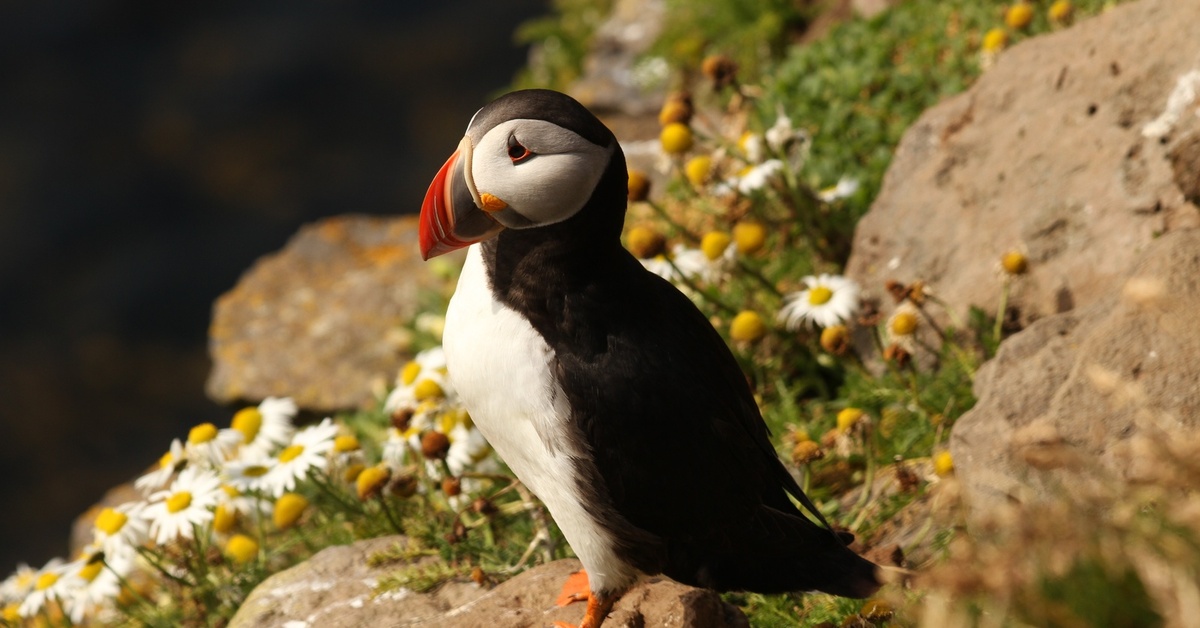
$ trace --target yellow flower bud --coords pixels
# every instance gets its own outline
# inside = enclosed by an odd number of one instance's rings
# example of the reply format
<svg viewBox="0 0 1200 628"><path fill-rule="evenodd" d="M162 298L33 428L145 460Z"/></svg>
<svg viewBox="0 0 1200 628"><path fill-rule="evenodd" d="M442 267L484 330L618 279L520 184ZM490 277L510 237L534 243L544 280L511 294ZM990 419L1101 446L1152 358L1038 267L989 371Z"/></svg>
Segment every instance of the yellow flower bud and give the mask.
<svg viewBox="0 0 1200 628"><path fill-rule="evenodd" d="M741 342L754 342L759 340L765 335L767 330L764 321L758 313L750 310L745 310L736 315L730 325L730 336L734 341Z"/></svg>
<svg viewBox="0 0 1200 628"><path fill-rule="evenodd" d="M1032 21L1034 13L1032 5L1024 1L1019 1L1008 8L1005 15L1005 22L1011 29L1020 30L1029 26Z"/></svg>
<svg viewBox="0 0 1200 628"><path fill-rule="evenodd" d="M985 34L982 44L982 49L984 52L991 53L997 52L1004 48L1007 44L1008 38L1007 32L1002 28L997 27L990 30Z"/></svg>
<svg viewBox="0 0 1200 628"><path fill-rule="evenodd" d="M352 435L340 435L335 438L334 445L334 451L338 453L344 453L359 450L361 447L360 443L356 436Z"/></svg>
<svg viewBox="0 0 1200 628"><path fill-rule="evenodd" d="M242 564L250 561L257 557L259 549L259 545L257 541L247 535L241 534L237 534L230 538L225 547L225 553L236 563Z"/></svg>
<svg viewBox="0 0 1200 628"><path fill-rule="evenodd" d="M954 462L950 451L943 451L936 454L933 460L934 470L936 474L943 477L951 474L954 470Z"/></svg>
<svg viewBox="0 0 1200 628"><path fill-rule="evenodd" d="M1002 256L1001 261L1001 265L1003 269L1007 274L1016 276L1025 274L1028 270L1028 261L1025 255L1018 251L1010 251Z"/></svg>
<svg viewBox="0 0 1200 628"><path fill-rule="evenodd" d="M761 223L754 221L743 221L736 224L733 229L733 239L737 246L738 252L742 254L751 254L760 250L765 244L767 232L765 226Z"/></svg>
<svg viewBox="0 0 1200 628"><path fill-rule="evenodd" d="M707 181L712 167L712 158L707 155L698 155L688 160L684 167L684 172L687 179L693 186L700 187L704 185Z"/></svg>
<svg viewBox="0 0 1200 628"><path fill-rule="evenodd" d="M237 515L236 511L229 508L224 504L218 504L214 511L213 526L214 531L221 534L226 534L232 531L236 523Z"/></svg>
<svg viewBox="0 0 1200 628"><path fill-rule="evenodd" d="M844 432L855 426L866 414L860 409L852 407L848 407L840 411L837 416L837 429Z"/></svg>
<svg viewBox="0 0 1200 628"><path fill-rule="evenodd" d="M631 203L645 200L648 196L650 185L649 180L644 173L636 170L630 170L628 173L628 199Z"/></svg>
<svg viewBox="0 0 1200 628"><path fill-rule="evenodd" d="M820 337L820 345L826 351L835 355L842 355L847 352L851 344L851 336L848 328L844 325L833 325L822 330Z"/></svg>
<svg viewBox="0 0 1200 628"><path fill-rule="evenodd" d="M666 250L666 240L664 236L654 229L643 225L638 225L630 228L627 235L627 247L634 256L640 259L649 259L661 254Z"/></svg>
<svg viewBox="0 0 1200 628"><path fill-rule="evenodd" d="M444 397L445 393L441 385L431 379L425 379L418 381L414 389L414 396L418 402L423 401L440 399Z"/></svg>
<svg viewBox="0 0 1200 628"><path fill-rule="evenodd" d="M1070 21L1073 13L1073 7L1070 0L1057 0L1048 8L1048 17L1052 23L1061 25Z"/></svg>
<svg viewBox="0 0 1200 628"><path fill-rule="evenodd" d="M700 247L706 258L712 261L719 259L724 256L725 252L732 240L731 236L727 233L720 231L710 231L703 236Z"/></svg>
<svg viewBox="0 0 1200 628"><path fill-rule="evenodd" d="M309 505L308 501L304 496L294 493L285 493L276 500L274 509L273 518L275 526L281 530L289 528L297 522Z"/></svg>
<svg viewBox="0 0 1200 628"><path fill-rule="evenodd" d="M379 494L384 486L390 478L391 474L389 469L386 466L380 465L363 469L358 475L356 479L356 488L359 499L364 501Z"/></svg>
<svg viewBox="0 0 1200 628"><path fill-rule="evenodd" d="M663 149L666 153L674 155L680 155L687 152L693 146L693 135L691 130L686 124L675 122L664 126L660 134L660 141Z"/></svg>

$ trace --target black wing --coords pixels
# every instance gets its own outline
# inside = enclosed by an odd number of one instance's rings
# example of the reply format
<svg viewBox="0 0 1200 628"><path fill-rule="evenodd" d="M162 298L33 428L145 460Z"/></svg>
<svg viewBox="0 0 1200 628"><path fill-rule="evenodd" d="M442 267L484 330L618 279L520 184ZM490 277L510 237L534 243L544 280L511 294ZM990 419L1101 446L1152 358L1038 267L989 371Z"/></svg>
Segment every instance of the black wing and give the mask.
<svg viewBox="0 0 1200 628"><path fill-rule="evenodd" d="M610 272L565 295L556 331L547 338L555 351L559 381L573 408L573 417L593 455L595 465L614 508L633 525L662 540L662 570L675 579L712 588L778 591L816 588L842 594L864 594L875 589L874 566L851 553L833 532L808 520L791 504L789 493L816 512L777 457L745 376L720 335L685 295L626 255L618 264L605 264Z"/></svg>

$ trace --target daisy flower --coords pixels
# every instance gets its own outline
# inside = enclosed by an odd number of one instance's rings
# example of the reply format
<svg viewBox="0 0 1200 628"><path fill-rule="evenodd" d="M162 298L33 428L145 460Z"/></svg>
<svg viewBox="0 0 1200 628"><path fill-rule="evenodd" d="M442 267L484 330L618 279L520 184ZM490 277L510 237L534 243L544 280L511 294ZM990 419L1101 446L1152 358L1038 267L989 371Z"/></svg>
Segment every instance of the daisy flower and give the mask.
<svg viewBox="0 0 1200 628"><path fill-rule="evenodd" d="M779 179L784 167L783 161L779 159L769 159L761 163L744 168L737 176L714 187L714 194L723 195L736 192L746 196L765 188Z"/></svg>
<svg viewBox="0 0 1200 628"><path fill-rule="evenodd" d="M49 601L62 601L81 585L82 581L71 568L69 564L65 563L61 558L53 558L36 573L32 588L21 604L18 612L21 617L28 618L40 613Z"/></svg>
<svg viewBox="0 0 1200 628"><path fill-rule="evenodd" d="M911 354L915 347L915 335L920 322L920 316L917 307L906 301L899 305L889 318L886 324L888 342L900 347Z"/></svg>
<svg viewBox="0 0 1200 628"><path fill-rule="evenodd" d="M261 450L249 448L242 448L237 458L225 463L222 468L222 479L241 493L268 490L267 477L272 469L278 464L278 460L265 454Z"/></svg>
<svg viewBox="0 0 1200 628"><path fill-rule="evenodd" d="M37 578L38 572L26 563L20 563L12 574L0 583L0 602L7 603L19 602L25 599L32 590Z"/></svg>
<svg viewBox="0 0 1200 628"><path fill-rule="evenodd" d="M856 283L841 276L822 274L818 276L809 276L802 279L807 288L799 292L786 296L777 318L790 330L797 330L802 324L810 323L820 327L827 327L848 322L859 306L859 288Z"/></svg>
<svg viewBox="0 0 1200 628"><path fill-rule="evenodd" d="M232 420L231 428L240 431L243 437L243 449L250 449L268 456L289 442L295 430L293 421L298 411L296 403L290 398L267 397L256 407L247 407L236 413Z"/></svg>
<svg viewBox="0 0 1200 628"><path fill-rule="evenodd" d="M134 480L134 486L145 495L152 493L166 485L174 474L186 465L187 459L182 442L178 439L174 439L171 444L169 450L159 459L158 468Z"/></svg>
<svg viewBox="0 0 1200 628"><path fill-rule="evenodd" d="M435 347L421 352L402 368L397 377L396 386L385 401L384 410L391 413L401 410L416 410L421 402L429 400L438 401L446 399L453 400L454 392L447 375L446 363L444 351L441 347Z"/></svg>
<svg viewBox="0 0 1200 628"><path fill-rule="evenodd" d="M828 203L849 197L856 193L860 186L859 181L853 178L842 176L834 186L822 190L817 194L818 198L824 202Z"/></svg>
<svg viewBox="0 0 1200 628"><path fill-rule="evenodd" d="M146 506L145 502L128 502L118 506L105 508L98 514L94 523L94 544L100 546L106 555L115 554L127 549L133 549L143 544L148 538L148 523L142 515Z"/></svg>
<svg viewBox="0 0 1200 628"><path fill-rule="evenodd" d="M79 586L70 593L63 601L64 610L69 616L74 624L81 624L86 617L91 618L97 625L108 623L103 614L112 609L121 589L121 579L129 575L134 565L134 553L130 550L109 553L94 547L85 550L83 558L71 563L70 569L80 580Z"/></svg>
<svg viewBox="0 0 1200 628"><path fill-rule="evenodd" d="M213 468L218 467L228 459L243 441L243 433L238 430L229 428L220 430L211 423L203 423L192 428L189 432L186 444L184 446L185 454L190 462Z"/></svg>
<svg viewBox="0 0 1200 628"><path fill-rule="evenodd" d="M307 427L295 434L288 446L279 453L276 463L264 478L264 487L273 495L277 497L288 491L295 490L297 480L303 480L312 468L325 469L327 464L326 455L333 447L338 428L330 418L325 418L319 425Z"/></svg>
<svg viewBox="0 0 1200 628"><path fill-rule="evenodd" d="M219 478L213 471L189 466L183 470L167 490L156 493L150 497L150 504L142 511L142 516L150 522L149 534L159 546L168 543L179 537L190 539L193 534L193 526L207 524L213 519L213 509L218 502L221 483Z"/></svg>

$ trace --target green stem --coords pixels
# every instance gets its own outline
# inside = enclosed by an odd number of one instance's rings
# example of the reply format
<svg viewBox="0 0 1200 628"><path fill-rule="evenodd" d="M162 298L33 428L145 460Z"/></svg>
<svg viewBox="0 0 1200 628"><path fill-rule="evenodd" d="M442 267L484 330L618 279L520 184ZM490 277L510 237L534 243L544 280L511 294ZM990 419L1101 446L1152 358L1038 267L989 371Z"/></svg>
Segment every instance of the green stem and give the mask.
<svg viewBox="0 0 1200 628"><path fill-rule="evenodd" d="M378 499L379 504L393 530L398 534L404 534L404 528L395 517L395 516L391 509L382 495L380 495Z"/></svg>
<svg viewBox="0 0 1200 628"><path fill-rule="evenodd" d="M994 326L993 335L996 345L997 352L1001 341L1002 328L1006 313L1011 283L1007 278L1004 280L1000 303Z"/></svg>
<svg viewBox="0 0 1200 628"><path fill-rule="evenodd" d="M152 551L148 548L144 547L138 547L136 551L141 555L162 575L168 579L183 587L195 587L194 583L173 574L164 567L160 558Z"/></svg>

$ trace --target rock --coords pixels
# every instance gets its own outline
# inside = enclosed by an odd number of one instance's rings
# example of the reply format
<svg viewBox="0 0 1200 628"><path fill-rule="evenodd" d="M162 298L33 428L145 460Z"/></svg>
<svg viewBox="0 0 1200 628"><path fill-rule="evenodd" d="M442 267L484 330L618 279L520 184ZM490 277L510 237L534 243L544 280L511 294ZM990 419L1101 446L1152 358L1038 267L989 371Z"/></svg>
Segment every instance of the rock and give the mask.
<svg viewBox="0 0 1200 628"><path fill-rule="evenodd" d="M540 628L554 621L581 622L585 606L582 602L559 608L553 603L567 577L581 568L577 559L561 560L534 568L487 591L474 583L448 582L425 594L406 589L375 595L375 584L400 568L398 562L375 567L367 566L368 557L407 542L403 537L394 536L361 541L352 545L327 548L300 565L270 577L254 590L230 623L230 628L301 626L332 628L366 626L414 626L446 628ZM708 628L728 628L749 626L741 611L723 602L718 594L661 579L640 584L620 599L604 625L614 628L637 626ZM432 564L439 559L428 556L416 564Z"/></svg>
<svg viewBox="0 0 1200 628"><path fill-rule="evenodd" d="M305 627L316 628L355 628L362 626L438 625L428 623L439 619L448 609L479 596L483 591L476 583L448 582L431 593L418 593L405 589L376 595L376 583L405 565L391 562L372 567L367 563L371 556L408 543L404 536L389 536L360 541L351 545L326 548L299 565L273 575L254 589L229 624L229 628ZM409 564L426 565L438 561L436 557L425 557Z"/></svg>
<svg viewBox="0 0 1200 628"><path fill-rule="evenodd" d="M1063 490L1078 491L1090 481L1163 482L1158 473L1171 470L1160 466L1167 457L1156 449L1161 446L1196 446L1200 453L1200 329L1195 322L1200 306L1200 229L1175 231L1149 243L1131 273L1109 282L1110 292L1092 306L1043 318L1002 343L996 358L981 367L974 385L978 403L954 427L950 445L966 503L978 515L1004 502L1053 498Z"/></svg>
<svg viewBox="0 0 1200 628"><path fill-rule="evenodd" d="M666 3L662 0L617 0L607 18L596 30L582 69L582 75L569 89L570 94L598 115L607 120L618 115L634 117L655 117L661 105L668 73L665 61L640 60L657 39L666 16ZM628 137L615 128L618 137Z"/></svg>
<svg viewBox="0 0 1200 628"><path fill-rule="evenodd" d="M397 330L416 314L418 289L433 282L433 275L422 266L417 244L416 217L393 218L342 215L303 227L280 252L260 259L231 290L216 301L208 342L213 363L206 390L215 401L226 403L276 396L292 396L301 408L324 410L362 407L375 399L371 386L390 381L405 358L405 345Z"/></svg>
<svg viewBox="0 0 1200 628"><path fill-rule="evenodd" d="M1173 26L1200 22L1200 3L1171 0L1142 0L1113 9L1061 32L1031 38L1004 52L971 89L926 111L903 137L876 201L858 226L846 272L871 295L883 298L885 280L924 280L960 316L973 304L996 313L1002 291L997 262L1007 250L1024 250L1030 270L1008 302L1024 324L1048 315L1095 303L1109 293L1113 278L1126 272L1135 257L1161 234L1200 224L1196 203L1200 177L1200 118L1193 114L1200 103L1186 96L1200 69L1200 40L1188 29Z"/></svg>

